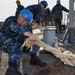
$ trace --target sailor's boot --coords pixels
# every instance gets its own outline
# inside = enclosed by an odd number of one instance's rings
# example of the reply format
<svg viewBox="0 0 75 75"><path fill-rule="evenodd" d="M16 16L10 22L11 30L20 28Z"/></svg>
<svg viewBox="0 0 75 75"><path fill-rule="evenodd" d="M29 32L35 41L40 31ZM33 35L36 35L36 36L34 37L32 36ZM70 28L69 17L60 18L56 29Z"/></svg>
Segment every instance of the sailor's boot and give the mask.
<svg viewBox="0 0 75 75"><path fill-rule="evenodd" d="M22 75L20 71L19 73L17 66L13 64L11 64L7 70L5 74L6 75Z"/></svg>
<svg viewBox="0 0 75 75"><path fill-rule="evenodd" d="M42 67L46 66L46 63L41 61L37 56L36 53L32 53L31 55L30 64L32 65L36 65Z"/></svg>

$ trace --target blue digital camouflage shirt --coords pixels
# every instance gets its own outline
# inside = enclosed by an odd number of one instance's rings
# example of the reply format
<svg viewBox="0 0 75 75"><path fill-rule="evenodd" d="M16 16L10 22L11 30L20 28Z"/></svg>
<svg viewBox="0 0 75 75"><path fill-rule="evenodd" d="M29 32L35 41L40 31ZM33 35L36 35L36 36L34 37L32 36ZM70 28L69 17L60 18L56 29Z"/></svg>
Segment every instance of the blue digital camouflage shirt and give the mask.
<svg viewBox="0 0 75 75"><path fill-rule="evenodd" d="M62 11L69 12L69 10L60 4L58 5L57 3L52 9L52 15L54 15L54 19L60 19L61 21L62 17Z"/></svg>
<svg viewBox="0 0 75 75"><path fill-rule="evenodd" d="M29 28L27 27L22 27L19 25L17 23L15 19L16 18L12 16L8 18L7 18L0 29L0 50L4 50L3 51L8 53L9 57L9 64L13 63L19 65L20 60L22 56L22 47L21 46L26 38L29 38L23 35L23 33L30 30L27 29Z"/></svg>
<svg viewBox="0 0 75 75"><path fill-rule="evenodd" d="M40 23L40 19L41 15L43 12L43 11L40 5L38 4L33 4L35 5L30 5L26 7L26 9L31 11L33 14L33 19L38 23Z"/></svg>

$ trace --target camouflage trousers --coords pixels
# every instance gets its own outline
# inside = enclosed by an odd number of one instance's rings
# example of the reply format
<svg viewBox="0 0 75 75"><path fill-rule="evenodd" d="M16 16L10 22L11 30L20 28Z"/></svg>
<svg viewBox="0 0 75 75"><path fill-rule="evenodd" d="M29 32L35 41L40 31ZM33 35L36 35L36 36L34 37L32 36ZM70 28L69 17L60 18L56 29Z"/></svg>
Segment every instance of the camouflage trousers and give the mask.
<svg viewBox="0 0 75 75"><path fill-rule="evenodd" d="M22 49L21 44L15 41L14 39L6 37L6 35L4 35L4 34L0 32L0 50L4 51L4 52L8 53L9 58L8 63L8 64L12 64L11 63L19 65L22 55Z"/></svg>

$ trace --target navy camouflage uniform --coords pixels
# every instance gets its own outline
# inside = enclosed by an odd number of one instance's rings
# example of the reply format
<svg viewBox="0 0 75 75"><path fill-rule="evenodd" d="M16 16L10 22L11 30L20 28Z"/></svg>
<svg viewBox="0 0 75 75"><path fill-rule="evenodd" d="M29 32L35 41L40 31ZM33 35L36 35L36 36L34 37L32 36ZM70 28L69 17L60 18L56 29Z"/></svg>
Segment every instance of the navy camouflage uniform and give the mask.
<svg viewBox="0 0 75 75"><path fill-rule="evenodd" d="M20 10L21 12L24 8L24 6L20 4L19 4L16 10L15 16L16 18L17 19L20 13Z"/></svg>
<svg viewBox="0 0 75 75"><path fill-rule="evenodd" d="M26 9L31 11L33 15L33 21L34 21L39 24L41 21L41 14L44 12L41 7L40 4L36 4L34 5L30 5L25 8ZM31 55L32 53L36 53L39 49L39 47L35 45L33 45L33 52L32 50ZM32 30L32 24L33 26L32 22L31 24L28 28L30 29L31 33L33 33ZM27 51L28 54L29 56L30 53L31 52L27 49L28 52L29 51L28 53ZM26 50L26 48L24 49ZM23 49L23 51L24 51L24 50Z"/></svg>
<svg viewBox="0 0 75 75"><path fill-rule="evenodd" d="M21 47L25 39L29 37L23 35L24 32L28 31L28 28L26 27L22 27L17 24L15 17L11 16L12 17L7 18L4 23L0 29L0 50L2 50L7 53L8 53L9 59L9 65L12 64L20 65L19 64L20 60L22 56L22 47Z"/></svg>
<svg viewBox="0 0 75 75"><path fill-rule="evenodd" d="M57 3L52 9L52 14L54 18L55 23L56 24L54 25L59 27L59 31L61 32L61 25L62 15L62 11L69 12L69 10L65 8L65 7L60 4L58 5Z"/></svg>
<svg viewBox="0 0 75 75"><path fill-rule="evenodd" d="M43 11L40 5L41 4L34 4L36 5L31 5L26 7L26 9L31 11L33 15L33 20L34 20L38 23L40 23L40 18L41 14Z"/></svg>

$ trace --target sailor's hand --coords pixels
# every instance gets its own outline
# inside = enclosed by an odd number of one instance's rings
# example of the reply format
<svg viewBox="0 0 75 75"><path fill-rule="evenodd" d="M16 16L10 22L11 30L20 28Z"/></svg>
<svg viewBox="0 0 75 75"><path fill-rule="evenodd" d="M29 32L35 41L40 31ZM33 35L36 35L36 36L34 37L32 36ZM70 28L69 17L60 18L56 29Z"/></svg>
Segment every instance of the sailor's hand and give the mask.
<svg viewBox="0 0 75 75"><path fill-rule="evenodd" d="M32 45L36 45L36 36L32 35L30 36L29 37L30 42Z"/></svg>
<svg viewBox="0 0 75 75"><path fill-rule="evenodd" d="M36 43L36 36L35 36L29 32L25 32L24 35L29 37L30 43L33 45L37 44Z"/></svg>
<svg viewBox="0 0 75 75"><path fill-rule="evenodd" d="M26 36L30 36L33 35L29 32L25 32L24 35Z"/></svg>

